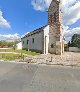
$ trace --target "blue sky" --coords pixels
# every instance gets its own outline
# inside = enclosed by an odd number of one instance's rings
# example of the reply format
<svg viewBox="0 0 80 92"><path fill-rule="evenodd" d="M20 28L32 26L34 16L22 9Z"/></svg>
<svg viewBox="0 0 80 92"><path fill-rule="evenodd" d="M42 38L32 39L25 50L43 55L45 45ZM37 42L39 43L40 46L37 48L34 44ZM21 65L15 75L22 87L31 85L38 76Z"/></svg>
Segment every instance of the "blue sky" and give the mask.
<svg viewBox="0 0 80 92"><path fill-rule="evenodd" d="M10 40L12 36L13 40L16 36L18 38L20 37L28 32L32 31L45 25L47 25L48 19L48 15L46 11L45 13L46 8L47 10L51 2L51 0L36 0L36 3L35 0L0 0L0 23L1 21L0 26L0 40L2 39L6 39L9 38ZM61 1L63 2L63 9L64 7L63 14L63 19L64 29L66 29L64 33L68 35L65 35L68 40L69 40L72 35L76 32L79 33L80 31L79 32L80 26L80 9L79 11L80 7L80 1L78 0L72 0L68 1L66 0ZM74 16L77 14L79 16ZM76 11L76 14L73 12ZM66 10L69 9L68 11ZM45 1L45 5L44 3Z"/></svg>
<svg viewBox="0 0 80 92"><path fill-rule="evenodd" d="M6 0L0 0L0 8L3 13L3 17L10 23L11 28L7 28L3 27L5 28L0 28L0 34L13 34L18 33L19 35L20 36L21 36L26 33L30 31L32 31L37 28L42 27L42 26L47 24L47 13L45 12L35 11L33 8L32 3L31 5L31 0L10 0L4 1Z"/></svg>

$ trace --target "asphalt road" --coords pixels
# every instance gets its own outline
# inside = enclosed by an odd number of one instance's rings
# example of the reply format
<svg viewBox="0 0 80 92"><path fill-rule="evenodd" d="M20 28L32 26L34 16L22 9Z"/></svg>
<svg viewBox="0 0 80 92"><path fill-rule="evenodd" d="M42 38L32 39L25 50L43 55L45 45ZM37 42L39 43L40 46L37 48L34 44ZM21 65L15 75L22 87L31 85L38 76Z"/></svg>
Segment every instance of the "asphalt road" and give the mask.
<svg viewBox="0 0 80 92"><path fill-rule="evenodd" d="M0 92L80 92L80 68L72 68L68 67L52 66L48 66L34 65L23 63L16 63L4 62L0 62Z"/></svg>

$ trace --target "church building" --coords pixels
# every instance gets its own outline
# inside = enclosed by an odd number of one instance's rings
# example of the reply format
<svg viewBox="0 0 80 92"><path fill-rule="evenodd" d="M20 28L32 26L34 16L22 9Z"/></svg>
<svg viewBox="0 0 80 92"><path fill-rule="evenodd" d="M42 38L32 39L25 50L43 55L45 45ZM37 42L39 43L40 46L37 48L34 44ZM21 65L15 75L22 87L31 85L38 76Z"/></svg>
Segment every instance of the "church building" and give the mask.
<svg viewBox="0 0 80 92"><path fill-rule="evenodd" d="M61 1L59 0L60 1L54 0L52 0L52 1L49 7L48 12L48 25L44 26L41 28L37 29L32 32L31 32L26 35L21 39L22 41L22 49L26 49L25 50L37 52L45 54L51 53L52 54L62 55L62 54L64 51L64 47L62 39L64 37L62 36L63 32L62 17L62 8Z"/></svg>

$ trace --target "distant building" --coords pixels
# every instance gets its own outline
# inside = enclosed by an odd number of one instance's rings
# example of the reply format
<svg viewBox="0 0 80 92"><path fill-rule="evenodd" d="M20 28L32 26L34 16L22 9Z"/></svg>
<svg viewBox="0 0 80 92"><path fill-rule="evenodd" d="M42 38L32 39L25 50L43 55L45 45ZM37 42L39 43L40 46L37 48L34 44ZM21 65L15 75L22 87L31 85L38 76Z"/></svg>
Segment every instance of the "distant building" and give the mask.
<svg viewBox="0 0 80 92"><path fill-rule="evenodd" d="M22 42L20 42L16 44L14 46L15 51L16 50L22 50Z"/></svg>
<svg viewBox="0 0 80 92"><path fill-rule="evenodd" d="M60 0L59 1L55 0L52 0L52 1L49 8L48 13L48 25L33 31L34 32L31 32L26 35L21 39L22 41L22 49L25 49L29 51L34 51L39 52L45 54L49 53L56 54L60 54L60 55L64 52L63 49L64 51L63 47L64 49L62 38L63 31L62 18L62 9L61 5L62 7Z"/></svg>

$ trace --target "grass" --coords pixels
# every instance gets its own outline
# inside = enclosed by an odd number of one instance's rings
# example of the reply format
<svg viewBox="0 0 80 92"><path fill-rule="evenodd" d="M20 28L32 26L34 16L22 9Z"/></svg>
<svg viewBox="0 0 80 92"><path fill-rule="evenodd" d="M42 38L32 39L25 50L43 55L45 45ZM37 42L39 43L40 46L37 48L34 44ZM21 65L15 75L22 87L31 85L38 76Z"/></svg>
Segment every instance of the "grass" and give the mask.
<svg viewBox="0 0 80 92"><path fill-rule="evenodd" d="M39 53L27 51L25 50L19 50L7 49L0 49L0 52L13 52L25 54L35 56L35 55L39 55Z"/></svg>
<svg viewBox="0 0 80 92"><path fill-rule="evenodd" d="M39 53L27 51L25 50L16 50L13 52L21 53L34 56L37 55L41 55Z"/></svg>
<svg viewBox="0 0 80 92"><path fill-rule="evenodd" d="M40 55L39 53L27 51L25 50L19 50L7 49L8 50L4 49L0 49L0 52L13 52L13 54L9 53L11 54L0 54L0 59L4 60L8 60L9 61L17 59L26 58L26 56L27 55L33 55L31 56ZM24 58L22 54L25 54L26 54L26 55L24 55ZM14 54L15 51L17 54Z"/></svg>
<svg viewBox="0 0 80 92"><path fill-rule="evenodd" d="M0 54L0 59L3 60L7 61L5 60L10 61L17 59L26 58L27 56L26 55L22 55L22 54L33 55L31 56L39 55L41 55L35 52L32 52L24 50L16 50L10 49L4 50L6 49L0 49L0 52L16 52L17 54L12 53L14 54L9 53L11 54ZM23 56L24 56L24 57L23 58Z"/></svg>
<svg viewBox="0 0 80 92"><path fill-rule="evenodd" d="M21 55L17 54L0 54L0 59L9 61L17 59L21 59L22 58ZM24 57L26 57L25 55Z"/></svg>

